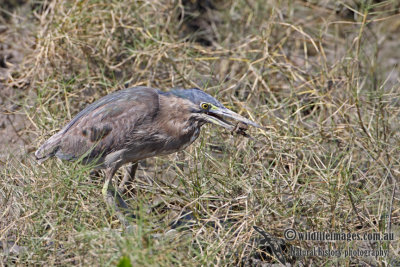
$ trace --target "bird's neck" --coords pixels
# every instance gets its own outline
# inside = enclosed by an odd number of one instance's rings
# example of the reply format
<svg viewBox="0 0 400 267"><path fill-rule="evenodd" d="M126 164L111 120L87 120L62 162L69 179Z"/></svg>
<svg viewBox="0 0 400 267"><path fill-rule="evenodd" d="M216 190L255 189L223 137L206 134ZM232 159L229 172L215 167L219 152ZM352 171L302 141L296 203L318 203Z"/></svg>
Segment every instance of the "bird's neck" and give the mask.
<svg viewBox="0 0 400 267"><path fill-rule="evenodd" d="M158 117L160 124L163 125L164 130L169 134L178 138L185 138L185 136L191 137L194 133L200 131L201 124L195 119L190 111L190 103L188 100L179 98L160 96L160 113Z"/></svg>

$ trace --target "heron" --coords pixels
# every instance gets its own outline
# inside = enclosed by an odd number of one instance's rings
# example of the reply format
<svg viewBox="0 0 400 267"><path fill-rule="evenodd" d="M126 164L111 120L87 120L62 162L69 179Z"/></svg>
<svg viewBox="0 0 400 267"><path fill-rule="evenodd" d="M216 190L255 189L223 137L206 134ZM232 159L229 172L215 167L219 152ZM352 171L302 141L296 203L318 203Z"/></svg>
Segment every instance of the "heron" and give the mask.
<svg viewBox="0 0 400 267"><path fill-rule="evenodd" d="M68 124L42 144L35 153L35 157L40 163L54 156L62 160L71 161L79 161L84 164L94 164L94 169L105 169L105 176L102 194L107 205L116 210L119 220L126 224L124 217L119 208L127 208L127 205L112 185L112 178L121 166L130 163L127 169L127 174L123 178L122 183L129 179L134 179L138 161L151 157L165 155L183 150L195 141L199 136L201 127L207 123L220 126L238 134L246 135L247 124L262 129L260 125L230 110L213 97L202 90L197 88L187 89L174 89L167 91L149 87L139 86L112 92L89 105L77 114Z"/></svg>

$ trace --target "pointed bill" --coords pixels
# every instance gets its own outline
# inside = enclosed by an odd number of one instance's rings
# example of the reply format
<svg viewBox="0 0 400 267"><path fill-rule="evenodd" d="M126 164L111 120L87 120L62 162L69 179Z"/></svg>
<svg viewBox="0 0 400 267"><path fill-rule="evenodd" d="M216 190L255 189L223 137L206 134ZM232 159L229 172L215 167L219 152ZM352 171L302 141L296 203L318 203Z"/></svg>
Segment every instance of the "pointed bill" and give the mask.
<svg viewBox="0 0 400 267"><path fill-rule="evenodd" d="M234 112L226 108L221 108L213 106L209 111L208 113L204 114L205 119L209 122L223 127L233 132L236 127L237 123L241 123L263 129L260 125ZM236 123L232 123L231 121L237 122Z"/></svg>

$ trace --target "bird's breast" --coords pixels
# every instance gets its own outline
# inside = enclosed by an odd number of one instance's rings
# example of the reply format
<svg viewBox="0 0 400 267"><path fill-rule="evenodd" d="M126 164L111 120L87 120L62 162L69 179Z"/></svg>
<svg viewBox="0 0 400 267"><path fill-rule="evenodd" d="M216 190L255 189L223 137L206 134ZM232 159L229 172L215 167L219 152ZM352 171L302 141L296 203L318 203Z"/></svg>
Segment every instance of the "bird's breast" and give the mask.
<svg viewBox="0 0 400 267"><path fill-rule="evenodd" d="M177 135L169 135L163 140L167 140L166 141L162 147L162 153L164 154L168 154L183 150L189 146L191 144L198 138L200 132L200 128L195 127L197 128L191 128L190 130L186 131L182 131L181 134Z"/></svg>
<svg viewBox="0 0 400 267"><path fill-rule="evenodd" d="M200 127L191 127L188 129L186 129L179 132L163 131L162 128L156 131L152 132L139 131L134 133L131 140L127 146L127 161L136 161L151 157L171 154L182 150L186 148L195 141L198 137L200 133Z"/></svg>
<svg viewBox="0 0 400 267"><path fill-rule="evenodd" d="M184 149L194 142L198 137L200 132L200 128L195 128L193 132L190 135L190 137L188 141L182 145L181 149L183 150Z"/></svg>

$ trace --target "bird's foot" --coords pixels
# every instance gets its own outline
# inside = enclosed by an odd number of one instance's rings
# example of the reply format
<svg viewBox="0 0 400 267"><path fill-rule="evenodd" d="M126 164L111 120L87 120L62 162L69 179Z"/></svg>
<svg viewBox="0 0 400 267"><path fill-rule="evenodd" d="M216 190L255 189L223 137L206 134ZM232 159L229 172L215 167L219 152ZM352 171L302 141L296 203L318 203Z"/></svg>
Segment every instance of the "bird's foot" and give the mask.
<svg viewBox="0 0 400 267"><path fill-rule="evenodd" d="M105 194L105 201L109 207L117 216L122 225L126 227L131 226L130 221L136 218L136 216L135 215L131 213L131 209L118 192L117 190L110 186L106 191Z"/></svg>

